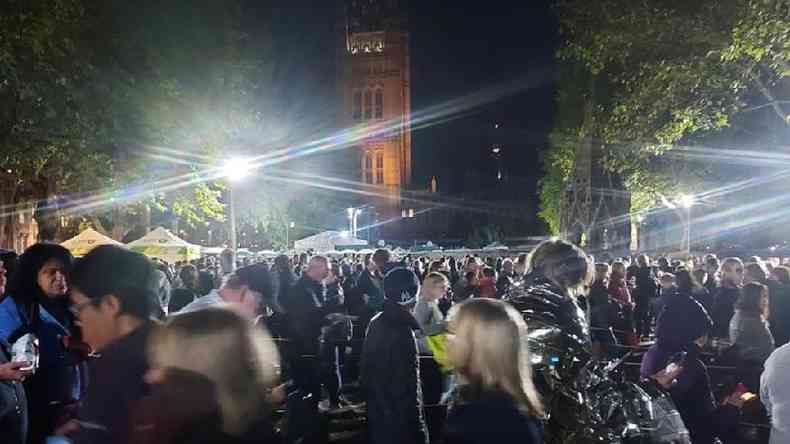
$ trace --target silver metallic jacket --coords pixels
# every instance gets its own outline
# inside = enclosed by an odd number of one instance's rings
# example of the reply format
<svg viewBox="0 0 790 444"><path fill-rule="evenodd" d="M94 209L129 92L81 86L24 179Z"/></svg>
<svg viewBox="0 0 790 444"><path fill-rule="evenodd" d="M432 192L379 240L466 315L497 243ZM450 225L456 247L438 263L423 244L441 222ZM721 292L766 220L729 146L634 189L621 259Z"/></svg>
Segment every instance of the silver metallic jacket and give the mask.
<svg viewBox="0 0 790 444"><path fill-rule="evenodd" d="M546 426L547 443L674 443L685 444L690 442L687 431L669 396L658 387L648 382L638 384L625 381L620 368L625 358L613 361L596 361L592 359L589 325L585 313L573 299L564 295L561 290L543 278L536 277L527 282L519 282L512 286L504 298L521 312L529 329L528 337L535 384L541 395L547 411Z"/></svg>

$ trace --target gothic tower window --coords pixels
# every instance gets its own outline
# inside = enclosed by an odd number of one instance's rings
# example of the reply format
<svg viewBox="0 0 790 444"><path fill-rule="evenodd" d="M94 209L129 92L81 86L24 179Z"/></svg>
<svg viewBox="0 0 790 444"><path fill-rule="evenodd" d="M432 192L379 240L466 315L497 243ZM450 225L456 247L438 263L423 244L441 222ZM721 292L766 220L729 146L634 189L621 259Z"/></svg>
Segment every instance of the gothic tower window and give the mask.
<svg viewBox="0 0 790 444"><path fill-rule="evenodd" d="M376 184L384 184L384 159L383 152L380 151L376 153Z"/></svg>
<svg viewBox="0 0 790 444"><path fill-rule="evenodd" d="M361 120L362 114L362 95L361 91L356 91L353 93L352 108L352 115L354 120Z"/></svg>
<svg viewBox="0 0 790 444"><path fill-rule="evenodd" d="M377 89L375 93L375 119L383 119L383 92L381 89Z"/></svg>
<svg viewBox="0 0 790 444"><path fill-rule="evenodd" d="M373 161L371 153L366 153L364 163L364 171L365 183L373 184Z"/></svg>
<svg viewBox="0 0 790 444"><path fill-rule="evenodd" d="M365 119L371 119L372 117L373 112L372 93L370 90L366 90L365 93Z"/></svg>

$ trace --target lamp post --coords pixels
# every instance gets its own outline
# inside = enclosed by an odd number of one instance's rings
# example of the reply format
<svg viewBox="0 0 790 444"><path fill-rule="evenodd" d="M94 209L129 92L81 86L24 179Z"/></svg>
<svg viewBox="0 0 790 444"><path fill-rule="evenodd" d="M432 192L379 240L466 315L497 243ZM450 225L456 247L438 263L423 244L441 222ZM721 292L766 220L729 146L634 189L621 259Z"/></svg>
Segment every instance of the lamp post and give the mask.
<svg viewBox="0 0 790 444"><path fill-rule="evenodd" d="M222 175L228 182L229 211L230 229L230 247L233 252L235 261L238 246L237 237L236 205L234 191L234 183L238 182L248 175L250 171L250 166L247 160L240 158L230 158L223 163L222 170Z"/></svg>
<svg viewBox="0 0 790 444"><path fill-rule="evenodd" d="M289 248L290 244L290 239L289 235L290 229L294 228L296 223L292 221L287 224L286 225L286 250Z"/></svg>
<svg viewBox="0 0 790 444"><path fill-rule="evenodd" d="M358 227L357 222L359 214L362 212L362 208L358 208L348 207L347 211L349 219L349 230L348 230L352 237L357 237L357 233Z"/></svg>
<svg viewBox="0 0 790 444"><path fill-rule="evenodd" d="M680 206L686 210L686 220L685 235L686 251L688 257L691 252L691 209L695 202L694 197L690 195L685 194L681 194L678 199Z"/></svg>

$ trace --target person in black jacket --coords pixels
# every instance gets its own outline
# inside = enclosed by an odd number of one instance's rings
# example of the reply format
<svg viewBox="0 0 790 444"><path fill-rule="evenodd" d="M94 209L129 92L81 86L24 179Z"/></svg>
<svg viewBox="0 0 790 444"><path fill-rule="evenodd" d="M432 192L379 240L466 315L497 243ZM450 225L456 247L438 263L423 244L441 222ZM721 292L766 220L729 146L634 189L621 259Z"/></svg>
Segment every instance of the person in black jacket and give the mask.
<svg viewBox="0 0 790 444"><path fill-rule="evenodd" d="M422 394L420 383L420 365L414 331L420 328L408 307L414 304L419 290L419 282L414 272L405 268L391 270L386 276L383 283L385 295L384 310L371 320L363 347L361 367L361 383L367 403L369 442L373 444L428 444L428 432L424 417Z"/></svg>
<svg viewBox="0 0 790 444"><path fill-rule="evenodd" d="M721 281L720 285L716 290L713 296L713 306L711 315L713 322L713 330L712 334L714 338L729 338L729 327L731 318L734 314L735 304L739 298L743 281L744 271L744 266L741 260L735 257L731 257L726 259L722 262L720 274Z"/></svg>
<svg viewBox="0 0 790 444"><path fill-rule="evenodd" d="M668 390L695 444L713 444L717 437L729 442L727 439L732 437L738 422L739 410L743 403L739 393L727 393L725 399L717 400L712 391L710 378L707 368L701 359L701 348L706 342L713 323L705 310L699 302L688 294L676 294L668 303L660 317L656 331L656 342L644 355L640 370L641 378L654 379ZM668 365L677 353L683 353L684 358L674 366L676 370L669 370Z"/></svg>
<svg viewBox="0 0 790 444"><path fill-rule="evenodd" d="M275 301L275 307L282 307L286 300L293 284L296 282L297 278L293 270L289 257L285 255L276 256L272 269L272 273L276 279L277 283L277 293Z"/></svg>
<svg viewBox="0 0 790 444"><path fill-rule="evenodd" d="M183 288L179 288L172 290L168 306L168 313L174 313L180 310L184 307L192 302L200 296L198 289L198 281L199 277L197 268L193 265L189 264L183 267L179 272L179 276L183 284Z"/></svg>
<svg viewBox="0 0 790 444"><path fill-rule="evenodd" d="M287 314L288 331L291 342L287 354L290 362L294 384L303 393L290 407L291 421L289 425L289 442L294 442L304 436L305 442L315 442L319 440L317 415L318 411L318 403L321 397L321 364L316 357L321 355L320 339L323 326L345 319L344 315L332 312L339 307L325 305L325 289L324 280L329 276L329 263L325 256L314 256L309 261L299 280L292 286L286 299L281 303Z"/></svg>
<svg viewBox="0 0 790 444"><path fill-rule="evenodd" d="M783 266L776 266L771 273L772 278L769 282L770 293L770 327L775 340L776 348L780 347L790 341L790 268Z"/></svg>
<svg viewBox="0 0 790 444"><path fill-rule="evenodd" d="M634 318L637 334L639 338L649 336L651 324L650 308L654 300L658 295L658 284L650 266L650 258L646 255L640 255L637 260L639 268L636 274L636 281Z"/></svg>
<svg viewBox="0 0 790 444"><path fill-rule="evenodd" d="M149 260L142 255L117 246L105 245L94 248L75 265L70 276L72 288L70 296L72 304L71 311L79 321L85 342L102 357L94 362L90 384L77 413L77 420L70 422L59 429L56 434L65 435L75 444L86 444L116 442L124 442L130 433L129 414L130 405L147 394L148 386L143 377L149 369L149 361L145 351L150 335L157 327L150 319L153 312L153 302L152 291L147 284L155 270Z"/></svg>
<svg viewBox="0 0 790 444"><path fill-rule="evenodd" d="M467 444L506 443L535 444L544 442L539 418L543 416L544 412L532 379L527 337L527 326L521 314L511 305L501 301L481 298L469 300L458 305L451 310L449 329L454 334L448 342L448 359L462 382L456 390L450 406L443 439L444 444Z"/></svg>

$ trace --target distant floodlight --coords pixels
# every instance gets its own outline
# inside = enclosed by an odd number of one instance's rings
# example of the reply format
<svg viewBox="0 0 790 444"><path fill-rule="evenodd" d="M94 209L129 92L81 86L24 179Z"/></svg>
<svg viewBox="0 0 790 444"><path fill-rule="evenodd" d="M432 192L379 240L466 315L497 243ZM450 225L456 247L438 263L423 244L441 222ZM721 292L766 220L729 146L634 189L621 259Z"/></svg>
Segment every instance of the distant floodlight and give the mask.
<svg viewBox="0 0 790 444"><path fill-rule="evenodd" d="M252 168L249 160L237 157L227 159L223 164L221 171L222 177L223 177L232 182L236 182L249 175Z"/></svg>
<svg viewBox="0 0 790 444"><path fill-rule="evenodd" d="M349 237L350 232L348 230L344 230L340 232L341 236L345 237Z"/></svg>
<svg viewBox="0 0 790 444"><path fill-rule="evenodd" d="M689 208L694 205L695 201L693 196L685 194L681 194L678 199L678 202L682 208Z"/></svg>

